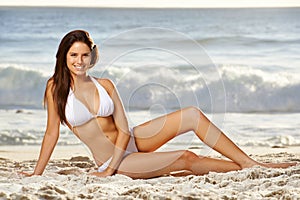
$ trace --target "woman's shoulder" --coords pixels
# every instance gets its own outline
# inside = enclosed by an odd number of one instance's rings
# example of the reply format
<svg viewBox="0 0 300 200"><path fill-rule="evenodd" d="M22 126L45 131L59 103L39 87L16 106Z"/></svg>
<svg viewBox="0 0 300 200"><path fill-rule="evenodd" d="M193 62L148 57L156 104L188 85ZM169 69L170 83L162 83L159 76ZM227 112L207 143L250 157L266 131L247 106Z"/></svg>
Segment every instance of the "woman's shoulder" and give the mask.
<svg viewBox="0 0 300 200"><path fill-rule="evenodd" d="M111 92L115 89L115 85L113 81L111 79L107 78L100 78L92 77L95 79L99 82L102 86L103 87L110 93Z"/></svg>
<svg viewBox="0 0 300 200"><path fill-rule="evenodd" d="M53 78L52 78L48 79L48 80L46 84L46 91L53 92L54 82Z"/></svg>
<svg viewBox="0 0 300 200"><path fill-rule="evenodd" d="M46 86L49 87L47 86L52 86L54 82L54 81L53 77L52 77L48 79Z"/></svg>

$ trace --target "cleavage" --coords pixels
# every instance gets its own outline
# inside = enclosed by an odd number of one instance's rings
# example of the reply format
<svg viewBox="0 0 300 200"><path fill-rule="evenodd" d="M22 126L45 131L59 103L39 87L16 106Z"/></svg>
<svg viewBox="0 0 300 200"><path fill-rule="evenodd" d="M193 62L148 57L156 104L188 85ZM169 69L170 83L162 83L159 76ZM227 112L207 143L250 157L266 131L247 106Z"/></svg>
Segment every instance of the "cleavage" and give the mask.
<svg viewBox="0 0 300 200"><path fill-rule="evenodd" d="M87 110L93 115L97 115L98 112L100 107L100 101L99 92L96 86L92 83L85 86L81 86L76 88L74 92L74 95L77 100L86 107Z"/></svg>

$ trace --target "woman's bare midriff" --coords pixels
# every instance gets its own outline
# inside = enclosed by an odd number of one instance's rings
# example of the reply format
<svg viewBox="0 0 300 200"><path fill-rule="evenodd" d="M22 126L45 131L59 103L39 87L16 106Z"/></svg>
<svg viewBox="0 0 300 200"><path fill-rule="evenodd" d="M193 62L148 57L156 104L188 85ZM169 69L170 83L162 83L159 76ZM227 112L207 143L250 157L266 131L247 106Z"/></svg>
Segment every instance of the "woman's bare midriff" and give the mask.
<svg viewBox="0 0 300 200"><path fill-rule="evenodd" d="M97 165L100 166L105 162L112 156L114 149L114 145L117 138L118 132L113 121L113 116L107 117L98 117L80 126L74 127L73 130L74 134L84 143L88 146L94 158Z"/></svg>

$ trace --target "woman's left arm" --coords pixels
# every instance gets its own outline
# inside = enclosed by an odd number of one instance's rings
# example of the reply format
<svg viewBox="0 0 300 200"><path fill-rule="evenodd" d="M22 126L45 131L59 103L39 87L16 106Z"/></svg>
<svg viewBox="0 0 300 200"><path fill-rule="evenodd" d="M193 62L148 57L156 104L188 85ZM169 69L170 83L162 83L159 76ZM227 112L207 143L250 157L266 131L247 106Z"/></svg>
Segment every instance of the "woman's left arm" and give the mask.
<svg viewBox="0 0 300 200"><path fill-rule="evenodd" d="M112 160L111 161L108 168L104 171L103 176L109 176L113 174L116 170L121 162L129 141L130 137L130 133L127 118L126 116L124 107L119 95L116 87L113 82L108 79L101 79L103 80L112 99L114 104L114 111L113 116L115 124L116 127L118 131L118 135L116 141Z"/></svg>

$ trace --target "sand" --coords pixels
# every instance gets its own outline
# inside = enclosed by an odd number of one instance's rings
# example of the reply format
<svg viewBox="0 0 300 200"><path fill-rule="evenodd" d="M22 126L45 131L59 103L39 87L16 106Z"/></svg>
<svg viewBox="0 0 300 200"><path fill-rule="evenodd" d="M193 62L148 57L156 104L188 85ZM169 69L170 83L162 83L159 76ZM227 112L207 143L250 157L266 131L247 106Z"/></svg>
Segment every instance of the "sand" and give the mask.
<svg viewBox="0 0 300 200"><path fill-rule="evenodd" d="M95 165L87 151L83 146L71 147L62 147L57 147L49 163L43 176L24 177L17 172L23 171L32 171L35 165L39 147L17 147L13 148L3 147L0 148L1 155L0 161L1 165L0 170L0 199L300 199L300 165L284 169L274 169L258 167L225 173L219 173L211 172L208 174L201 176L188 175L183 177L165 176L145 180L139 179L134 180L129 177L122 175L116 175L105 178L101 178L88 175L88 171L95 169ZM252 157L260 161L270 162L295 161L300 162L300 147L273 149L262 148L248 149ZM212 157L219 157L219 155L212 155Z"/></svg>

